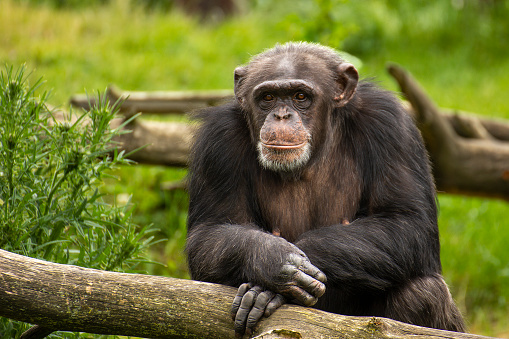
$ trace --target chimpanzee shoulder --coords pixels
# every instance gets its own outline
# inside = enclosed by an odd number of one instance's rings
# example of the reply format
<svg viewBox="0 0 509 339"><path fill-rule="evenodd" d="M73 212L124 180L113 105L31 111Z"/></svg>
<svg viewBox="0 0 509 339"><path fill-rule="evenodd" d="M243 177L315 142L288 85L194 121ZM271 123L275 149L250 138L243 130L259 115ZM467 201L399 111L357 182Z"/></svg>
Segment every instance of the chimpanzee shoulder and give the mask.
<svg viewBox="0 0 509 339"><path fill-rule="evenodd" d="M397 200L401 198L401 206L408 206L407 198L411 196L417 197L428 204L419 204L418 207L436 209L434 184L430 169L429 159L420 134L412 118L402 105L401 100L392 93L379 87L376 83L369 81L361 81L359 85L355 96L346 106L338 109L337 116L341 130L343 141L348 149L358 161L364 184L364 195L368 201L373 198L373 187L383 178L387 184L399 184L398 195L387 197L392 206L397 206ZM411 173L413 177L406 177L405 173ZM430 215L436 215L435 211Z"/></svg>
<svg viewBox="0 0 509 339"><path fill-rule="evenodd" d="M256 158L255 150L251 145L249 138L250 134L243 117L243 114L238 104L234 101L223 105L207 108L194 113L191 117L199 123L198 128L195 134L195 141L191 151L191 156L190 163L192 171L210 171L215 170L219 171L216 175L228 175L228 170L241 167L246 158L250 156Z"/></svg>
<svg viewBox="0 0 509 339"><path fill-rule="evenodd" d="M244 122L241 109L235 101L220 106L212 107L195 112L191 116L197 123L197 128L195 133L189 161L188 182L188 191L191 198L188 219L188 224L190 228L198 220L203 222L207 219L218 221L230 222L234 220L235 209L245 211L240 205L252 200L247 198L251 193L249 175L257 168L256 152L249 139L249 131ZM246 217L243 211L240 218Z"/></svg>

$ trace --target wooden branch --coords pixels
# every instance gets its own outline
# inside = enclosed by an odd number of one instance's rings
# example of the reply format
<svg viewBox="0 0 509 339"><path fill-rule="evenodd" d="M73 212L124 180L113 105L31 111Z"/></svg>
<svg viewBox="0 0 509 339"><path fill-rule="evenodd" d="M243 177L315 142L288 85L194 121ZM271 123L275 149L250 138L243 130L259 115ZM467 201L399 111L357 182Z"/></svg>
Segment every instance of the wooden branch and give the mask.
<svg viewBox="0 0 509 339"><path fill-rule="evenodd" d="M486 139L493 140L495 139L484 126L478 118L471 116L460 116L455 114L450 117L449 122L452 126L458 136L466 138L481 139Z"/></svg>
<svg viewBox="0 0 509 339"><path fill-rule="evenodd" d="M146 275L109 272L47 262L0 250L0 316L39 325L31 332L47 333L58 330L155 338L234 338L233 323L230 316L230 306L237 289L215 284ZM270 317L262 320L254 333L254 338L418 338L422 337L447 338L487 338L480 336L423 328L383 318L365 317L348 317L293 305L284 305Z"/></svg>
<svg viewBox="0 0 509 339"><path fill-rule="evenodd" d="M471 112L462 111L440 108L440 113L451 125L458 136L466 138L471 138L492 139L502 141L509 141L509 122L504 120L496 119L488 119ZM403 104L410 115L417 119L417 114L410 102L404 100ZM482 128L482 132L478 130Z"/></svg>
<svg viewBox="0 0 509 339"><path fill-rule="evenodd" d="M127 126L132 132L119 136L115 140L121 143L121 148L128 153L141 147L145 147L140 151L136 152L129 156L130 159L140 163L182 167L187 166L187 163L193 136L193 125L185 123L153 121L147 120L137 119Z"/></svg>
<svg viewBox="0 0 509 339"><path fill-rule="evenodd" d="M494 119L485 119L478 117L479 120L486 130L495 138L502 141L509 141L509 124L505 121L498 120ZM459 111L458 114L462 114Z"/></svg>
<svg viewBox="0 0 509 339"><path fill-rule="evenodd" d="M129 116L139 112L155 114L159 114L186 113L209 106L218 104L222 102L233 98L233 91L229 90L186 91L164 91L142 92L132 92L122 91L114 86L110 86L107 90L106 94L110 102L115 103L120 99L124 101L120 107L120 112ZM82 94L78 94L71 97L70 102L73 106L82 108L86 110L90 110L90 104L95 104L96 99Z"/></svg>
<svg viewBox="0 0 509 339"><path fill-rule="evenodd" d="M393 65L387 67L391 75L397 80L403 93L410 102L415 112L415 118L425 142L433 164L433 170L438 190L450 193L495 197L509 200L509 145L500 129L494 128L495 124L472 123L463 125L464 133L469 134L469 138L462 137L457 132L457 122L451 122L454 118L449 118L441 114L438 108L427 96L411 75L399 66ZM497 137L489 132L490 129L499 131ZM467 118L461 118L465 122Z"/></svg>

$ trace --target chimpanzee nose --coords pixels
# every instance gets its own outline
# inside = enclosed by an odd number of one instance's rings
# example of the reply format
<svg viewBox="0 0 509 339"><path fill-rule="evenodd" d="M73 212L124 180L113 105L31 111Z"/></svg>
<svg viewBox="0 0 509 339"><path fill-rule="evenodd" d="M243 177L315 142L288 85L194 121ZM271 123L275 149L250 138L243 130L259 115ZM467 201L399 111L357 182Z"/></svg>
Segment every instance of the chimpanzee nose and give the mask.
<svg viewBox="0 0 509 339"><path fill-rule="evenodd" d="M279 108L275 113L274 111L274 117L278 120L286 120L290 118L292 114L289 111L287 107L281 107L283 108Z"/></svg>

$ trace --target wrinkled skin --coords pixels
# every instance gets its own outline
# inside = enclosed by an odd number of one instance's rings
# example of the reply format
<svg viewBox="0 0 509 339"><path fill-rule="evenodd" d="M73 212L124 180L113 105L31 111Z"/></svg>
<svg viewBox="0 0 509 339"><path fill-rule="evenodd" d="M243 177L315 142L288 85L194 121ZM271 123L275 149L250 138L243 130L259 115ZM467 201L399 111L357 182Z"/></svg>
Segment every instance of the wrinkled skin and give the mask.
<svg viewBox="0 0 509 339"><path fill-rule="evenodd" d="M306 255L295 247L296 251L288 253L285 263L281 267L277 277L268 280L273 282L267 289L252 283L245 283L240 286L232 306L232 317L235 322L235 332L241 335L245 333L250 334L257 323L263 316L267 317L271 315L275 310L288 301L305 306L313 306L317 301L325 292L325 286L326 278L324 273L311 264Z"/></svg>

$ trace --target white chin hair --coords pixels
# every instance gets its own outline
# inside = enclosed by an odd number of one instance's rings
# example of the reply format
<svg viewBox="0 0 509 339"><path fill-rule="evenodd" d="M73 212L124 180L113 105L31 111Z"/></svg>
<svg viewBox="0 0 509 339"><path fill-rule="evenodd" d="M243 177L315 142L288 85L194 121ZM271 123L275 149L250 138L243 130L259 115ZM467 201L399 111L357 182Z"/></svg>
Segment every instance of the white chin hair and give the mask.
<svg viewBox="0 0 509 339"><path fill-rule="evenodd" d="M309 160L311 156L311 146L309 142L301 148L297 149L275 150L265 148L261 142L258 142L257 149L258 147L258 158L262 167L266 169L278 172L291 172L299 169L305 165Z"/></svg>

